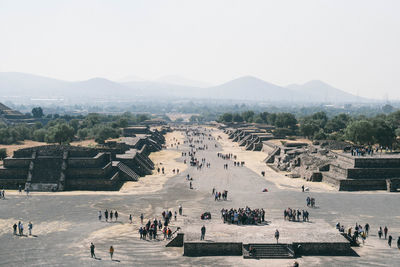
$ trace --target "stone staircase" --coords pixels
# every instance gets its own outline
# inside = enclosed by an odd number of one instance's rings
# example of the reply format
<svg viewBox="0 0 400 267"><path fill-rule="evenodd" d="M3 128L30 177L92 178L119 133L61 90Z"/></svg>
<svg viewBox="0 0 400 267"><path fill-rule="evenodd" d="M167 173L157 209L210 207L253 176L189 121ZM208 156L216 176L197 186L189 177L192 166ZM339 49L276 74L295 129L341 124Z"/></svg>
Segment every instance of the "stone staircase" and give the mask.
<svg viewBox="0 0 400 267"><path fill-rule="evenodd" d="M292 245L284 244L246 244L248 245L243 245L243 257L246 259L268 259L272 258L281 259L285 259L294 258L294 252L291 246ZM250 246L255 249L255 253L252 255L249 254L249 250Z"/></svg>
<svg viewBox="0 0 400 267"><path fill-rule="evenodd" d="M246 136L239 141L239 146L245 146L247 142L248 141L252 139L250 138L252 138L250 134Z"/></svg>
<svg viewBox="0 0 400 267"><path fill-rule="evenodd" d="M66 172L68 165L68 151L64 151L63 154L61 169L60 178L59 177L58 187L58 191L62 191L65 189L66 177Z"/></svg>
<svg viewBox="0 0 400 267"><path fill-rule="evenodd" d="M280 147L276 146L272 152L268 154L268 156L262 161L265 163L274 163L275 157L276 155L280 154L281 151Z"/></svg>
<svg viewBox="0 0 400 267"><path fill-rule="evenodd" d="M122 172L126 174L127 176L131 178L132 181L138 181L140 177L138 174L137 174L130 168L126 165L120 162L118 162L116 167Z"/></svg>

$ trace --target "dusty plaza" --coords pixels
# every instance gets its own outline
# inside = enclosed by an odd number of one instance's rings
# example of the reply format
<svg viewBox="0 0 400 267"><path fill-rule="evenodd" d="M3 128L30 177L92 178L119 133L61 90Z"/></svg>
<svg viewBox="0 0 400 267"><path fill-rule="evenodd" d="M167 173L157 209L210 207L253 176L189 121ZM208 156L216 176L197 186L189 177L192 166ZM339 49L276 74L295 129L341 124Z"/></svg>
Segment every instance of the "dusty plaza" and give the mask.
<svg viewBox="0 0 400 267"><path fill-rule="evenodd" d="M16 190L6 190L5 199L1 200L0 227L0 240L1 244L0 261L2 266L107 266L117 264L127 266L157 266L164 265L189 266L291 266L295 260L302 266L396 266L400 259L400 254L396 244L400 231L399 221L400 217L399 194L382 191L339 192L331 185L321 182L309 182L302 179L293 179L268 167L262 160L268 155L260 151L247 151L231 141L223 131L215 128L201 126L192 128L198 135L187 135L183 130L166 133L166 149L149 154L155 165L153 174L142 177L137 181L126 182L119 191L84 191L40 192L20 193ZM233 255L229 252L218 256L196 255L189 251L191 243L198 245L235 243L250 244L276 244L274 233L278 229L280 233L279 244L329 243L338 246L349 243L334 226L339 222L347 229L356 225L370 224L369 234L364 244L350 248L351 252L344 255L330 255L326 252L292 257L247 258L242 255ZM178 214L177 219L171 218L169 225L173 233L171 239L165 239L160 230L156 239L140 239L139 230L149 220L162 219L162 211L178 211L178 206L182 206L182 215ZM221 209L237 208L265 209L265 222L254 225L224 223L221 217ZM309 212L309 222L284 220L283 212L288 207ZM32 235L12 235L12 225L21 220L27 229L29 220L33 223ZM199 168L190 164L189 151L194 151L197 159L204 159L211 166ZM379 227L388 227L393 243L390 249L386 240L377 238ZM184 234L185 247L165 247L179 232ZM106 222L103 216L99 222L98 211L118 211L118 219ZM228 191L227 200L216 200L212 194L213 187L217 191ZM236 155L236 161L221 158L217 153ZM305 200L309 196L315 199L315 207L308 207ZM90 257L90 243L95 245L96 259ZM201 220L201 214L208 212L212 215L211 220ZM109 260L109 246L115 249L113 261ZM206 227L205 240L200 242L201 228ZM159 166L165 167L165 174L156 172ZM244 162L244 166L235 166L237 161ZM307 190L302 192L302 184ZM141 224L141 213L144 218ZM129 218L132 214L132 224Z"/></svg>

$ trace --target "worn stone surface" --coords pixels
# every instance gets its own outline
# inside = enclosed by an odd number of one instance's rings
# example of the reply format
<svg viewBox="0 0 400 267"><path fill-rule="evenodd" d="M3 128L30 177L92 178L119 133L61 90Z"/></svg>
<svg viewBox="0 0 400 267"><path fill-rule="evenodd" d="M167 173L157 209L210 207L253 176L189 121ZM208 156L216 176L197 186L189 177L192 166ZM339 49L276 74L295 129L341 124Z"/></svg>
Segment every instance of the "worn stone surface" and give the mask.
<svg viewBox="0 0 400 267"><path fill-rule="evenodd" d="M0 263L5 266L108 266L117 263L109 261L108 246L113 245L115 249L114 257L123 266L261 266L288 266L294 260L245 260L239 256L225 257L184 257L182 248L165 248L167 241L143 241L139 239L137 231L140 225L139 215L143 212L146 219L159 218L162 211L166 209L177 210L179 203L183 206L183 216L179 216L177 221L172 221L171 228L181 227L184 232L193 226L193 238L200 234L200 228L195 225L207 224L206 240L211 241L224 233L219 230L221 225L230 231L224 235L228 237L234 232L237 238L244 236L262 239L266 242L274 242L273 233L277 227L281 231L282 242L298 239L307 240L323 237L326 232L335 233L334 225L339 221L347 227L368 222L371 226L370 235L365 245L355 249L360 257L343 256L339 257L307 256L297 259L301 266L396 266L400 259L400 253L395 247L389 248L385 240L379 240L377 233L379 226L388 226L389 232L396 239L400 232L399 217L399 195L385 192L314 192L302 193L300 187L287 187L281 189L268 180L279 174L268 172L265 178L245 167L235 167L230 161L228 172L222 168L225 161L215 156L220 147L200 152L197 157L206 157L211 163L211 168L199 171L192 167L168 180L159 192L138 195L115 192L100 192L96 194L34 193L29 197L6 191L6 200L0 200L0 245ZM224 225L218 215L221 208L242 207L247 205L253 208L262 207L267 211L266 219L271 223L263 226L240 226ZM311 223L296 223L283 221L283 209L287 207L309 209ZM19 220L24 221L25 229L29 220L34 223L34 233L38 237L20 237L12 235L12 224ZM98 221L97 212L106 209L119 210L119 222L107 223ZM229 190L228 201L216 201L210 196L213 185L219 190ZM306 207L305 198L309 195L316 198L317 208L311 209ZM89 249L90 241L96 244L96 254L101 260L90 259ZM210 211L213 215L213 220L203 222L198 219L203 211ZM185 178L188 173L194 177L193 187L191 191ZM128 215L134 215L133 225L129 223ZM179 149L187 152L187 146L181 145ZM263 188L269 188L268 194L261 192ZM208 147L213 147L211 140ZM177 160L181 163L184 158Z"/></svg>

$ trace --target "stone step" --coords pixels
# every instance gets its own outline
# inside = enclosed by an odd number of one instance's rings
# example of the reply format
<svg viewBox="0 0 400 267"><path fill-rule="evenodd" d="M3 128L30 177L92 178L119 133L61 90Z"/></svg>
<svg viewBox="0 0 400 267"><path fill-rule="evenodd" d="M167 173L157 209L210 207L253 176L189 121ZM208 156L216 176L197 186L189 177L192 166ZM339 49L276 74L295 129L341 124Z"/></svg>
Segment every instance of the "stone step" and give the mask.
<svg viewBox="0 0 400 267"><path fill-rule="evenodd" d="M243 254L245 259L256 258L258 259L263 258L294 258L294 256L289 248L290 247L286 244L246 244L248 245L243 245L243 250L244 250ZM254 254L250 256L249 251L250 246L254 248L255 249L255 253Z"/></svg>

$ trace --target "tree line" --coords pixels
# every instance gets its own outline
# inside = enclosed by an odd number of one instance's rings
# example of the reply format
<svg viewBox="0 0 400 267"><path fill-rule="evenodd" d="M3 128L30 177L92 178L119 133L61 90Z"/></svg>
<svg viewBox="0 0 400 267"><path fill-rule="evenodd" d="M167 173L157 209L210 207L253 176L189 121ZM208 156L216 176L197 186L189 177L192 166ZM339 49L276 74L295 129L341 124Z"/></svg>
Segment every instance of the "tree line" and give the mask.
<svg viewBox="0 0 400 267"><path fill-rule="evenodd" d="M24 140L31 140L43 142L64 144L76 140L95 139L95 142L102 143L109 138L118 138L121 134L121 128L150 119L150 116L146 114L134 114L127 112L120 115L107 115L92 113L85 116L81 115L77 116L66 115L62 116L57 115L53 115L47 124L43 125L40 121L33 124L24 123L12 125L8 125L4 123L0 123L0 144L14 144ZM35 112L36 117L40 117L44 115L36 109Z"/></svg>
<svg viewBox="0 0 400 267"><path fill-rule="evenodd" d="M223 113L217 121L225 123L239 123L243 122L250 123L265 123L276 127L275 133L287 135L292 135L303 136L312 140L327 140L350 141L358 145L370 145L377 144L384 147L398 146L396 137L400 135L400 110L387 114L382 113L368 118L364 116L353 116L343 113L330 117L325 112L321 111L310 115L297 118L292 113L274 113L264 112L256 113L252 111L247 111L240 113Z"/></svg>

